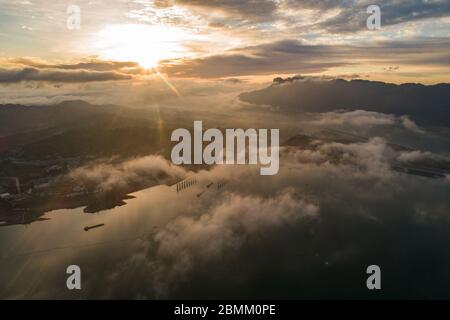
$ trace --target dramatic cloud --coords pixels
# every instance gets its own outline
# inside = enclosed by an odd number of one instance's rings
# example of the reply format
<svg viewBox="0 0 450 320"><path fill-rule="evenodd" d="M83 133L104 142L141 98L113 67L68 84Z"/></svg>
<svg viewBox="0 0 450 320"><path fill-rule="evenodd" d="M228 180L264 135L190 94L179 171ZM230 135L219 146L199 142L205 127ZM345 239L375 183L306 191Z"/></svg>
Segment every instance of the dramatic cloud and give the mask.
<svg viewBox="0 0 450 320"><path fill-rule="evenodd" d="M133 68L140 68L138 63L134 62L120 62L116 61L94 60L87 61L70 64L49 64L44 62L36 61L32 59L26 58L18 58L10 60L11 63L24 65L35 68L44 69L52 69L75 70L79 70L104 71L119 71L124 69Z"/></svg>
<svg viewBox="0 0 450 320"><path fill-rule="evenodd" d="M6 84L11 83L17 83L25 81L59 82L64 83L91 82L100 81L127 80L133 79L132 76L116 72L107 71L105 72L80 70L68 71L54 71L46 69L41 70L36 68L24 68L22 69L0 69L0 83Z"/></svg>
<svg viewBox="0 0 450 320"><path fill-rule="evenodd" d="M277 7L276 3L272 0L225 0L227 1L221 0L156 0L156 6L165 7L176 4L178 5L204 9L209 11L214 10L222 11L227 14L236 15L242 18L251 18L259 20L267 19L267 17L273 14Z"/></svg>
<svg viewBox="0 0 450 320"><path fill-rule="evenodd" d="M367 72L376 73L373 63L380 63L380 71L388 65L400 66L394 71L410 77L420 72L402 68L405 63L427 66L447 66L449 61L448 37L450 6L447 1L431 1L409 0L402 1L384 0L373 3L381 6L382 30L370 32L366 29L367 8L372 2L352 0L339 1L325 0L318 1L302 0L215 0L211 1L201 0L120 1L106 2L78 1L83 13L83 27L76 33L76 37L69 36L63 25L67 17L62 4L48 4L38 0L27 6L16 3L0 5L5 15L17 18L21 23L52 36L32 40L29 31L14 31L14 25L19 23L7 23L5 56L35 52L36 56L46 57L42 48L50 48L70 57L79 56L80 52L72 48L83 48L82 55L104 57L106 52L120 52L123 43L131 43L133 54L124 56L146 56L141 52L149 49L142 45L147 42L138 32L127 39L125 34L104 33L101 28L106 25L121 30L139 22L143 26L172 30L176 41L163 36L162 43L169 42L171 46L155 49L164 57L174 57L170 64L166 62L164 69L174 75L198 77L213 77L276 73L318 73L339 67L353 67L352 73ZM119 65L87 60L79 64L69 64L29 65L36 68L79 69L102 71L119 71ZM302 46L311 45L310 51L320 51L317 56L308 52L288 53L269 48L263 43L273 39L275 43L303 39ZM430 68L420 73L423 79L435 77L441 81L447 71ZM415 38L416 46L409 51L402 47L401 41ZM394 45L378 46L372 44L383 39L391 39ZM430 50L429 41L442 42L441 47ZM96 42L88 36L99 33L105 37ZM31 51L24 51L25 42L34 46ZM262 50L253 54L250 47L258 47ZM109 43L119 44L118 48L110 48ZM109 45L97 47L98 43L105 42ZM136 68L131 64L124 63L125 67ZM313 46L326 46L323 51ZM100 23L96 19L101 11ZM65 43L64 48L59 47L61 43ZM424 50L418 55L421 46ZM212 70L207 70L208 63ZM356 68L361 63L361 69Z"/></svg>
<svg viewBox="0 0 450 320"><path fill-rule="evenodd" d="M250 47L229 51L228 53L215 55L203 58L168 61L163 62L161 70L173 76L186 77L199 77L203 78L226 77L259 74L290 73L294 70L313 73L320 72L332 67L349 64L348 62L331 60L329 63L324 57L338 57L342 55L340 48L333 48L325 46L308 46L294 40L287 40L273 43Z"/></svg>
<svg viewBox="0 0 450 320"><path fill-rule="evenodd" d="M79 4L83 13L83 27L72 38L63 27L56 30L54 25L62 26L66 18L63 5L52 5L37 1L31 6L23 6L18 3L1 5L7 15L18 16L23 20L33 20L32 29L52 33L52 37L37 46L37 39L23 39L37 47L30 51L23 51L21 43L14 44L15 39L30 37L29 33L17 35L13 32L8 37L5 56L35 52L36 56L45 57L47 53L39 51L41 47L49 47L68 56L129 57L145 60L146 51L153 50L158 51L157 60L170 57L170 61L164 61L161 70L173 76L214 78L219 77L268 74L323 73L328 70L334 75L344 73L358 73L376 74L380 77L390 77L398 83L400 77L423 81L432 82L442 81L447 72L449 62L448 19L430 19L449 16L450 12L448 1L427 1L411 0L401 1L385 0L375 3L381 7L383 29L369 33L366 27L368 1L351 0L341 1L259 0L233 1L217 0L169 0L128 2L116 1L109 5L100 1L95 2L82 0ZM16 58L17 63L39 69L110 71L133 75L145 72L132 62L103 62L96 59L86 59L78 63L40 63ZM112 30L133 30L136 22L140 23L138 30L152 29L171 30L170 37L163 36L157 43L148 45L148 36L136 32L128 38L128 32L115 33L97 25L93 15L102 12L101 26L110 26ZM133 48L131 55L123 54L124 43ZM13 24L8 25L7 33L13 30ZM30 19L33 14L39 15L39 19ZM92 39L92 34L96 34L100 39ZM84 48L82 53L72 48ZM410 22L400 27L389 27ZM59 47L60 43L65 43L64 49ZM393 70L385 66L396 66ZM165 43L171 45L161 47Z"/></svg>
<svg viewBox="0 0 450 320"><path fill-rule="evenodd" d="M440 65L444 56L449 57L450 42L444 39L431 39L422 41L407 41L395 42L389 41L377 42L365 47L361 46L341 45L308 45L298 40L287 40L230 50L222 54L212 55L195 59L178 59L163 61L161 65L161 70L173 76L184 77L198 77L203 78L226 77L261 74L292 73L321 73L334 67L364 64L369 59L376 63L382 62L387 63L398 62L400 54L402 64L413 64L420 60L424 63Z"/></svg>
<svg viewBox="0 0 450 320"><path fill-rule="evenodd" d="M3 63L6 67L0 69L0 83L16 83L24 81L56 82L65 83L74 83L95 82L125 80L130 80L139 75L146 75L154 73L141 68L137 62L125 62L93 59L86 60L82 60L78 62L61 64L53 64L39 59L29 58L15 58L13 59L3 59Z"/></svg>
<svg viewBox="0 0 450 320"><path fill-rule="evenodd" d="M384 0L371 3L361 0L321 0L317 1L307 0L283 0L279 1L269 0L256 1L252 0L216 0L212 1L204 0L159 0L155 2L157 7L164 8L175 5L186 7L194 10L221 11L230 18L250 19L254 22L264 21L274 23L288 19L286 13L294 11L299 15L305 14L305 10L316 10L316 15L324 15L325 19L310 20L310 25L318 29L326 29L331 32L337 33L344 32L351 32L355 33L365 28L368 15L366 10L369 5L375 4L381 7L383 25L391 25L425 19L450 16L450 6L447 1L432 1L410 0L401 1L389 0ZM327 17L326 13L333 10L338 13Z"/></svg>
<svg viewBox="0 0 450 320"><path fill-rule="evenodd" d="M315 27L320 28L324 28L331 32L336 33L357 32L366 28L366 22L368 15L366 12L368 6L374 4L380 6L381 10L382 24L384 26L394 25L406 22L411 22L424 19L444 17L450 16L450 4L446 1L436 0L438 1L406 0L402 1L388 0L377 1L373 3L361 0L346 0L342 1L330 0L321 0L317 1L303 0L285 0L285 5L289 8L312 9L324 12L331 10L338 10L338 13L322 22L319 22Z"/></svg>

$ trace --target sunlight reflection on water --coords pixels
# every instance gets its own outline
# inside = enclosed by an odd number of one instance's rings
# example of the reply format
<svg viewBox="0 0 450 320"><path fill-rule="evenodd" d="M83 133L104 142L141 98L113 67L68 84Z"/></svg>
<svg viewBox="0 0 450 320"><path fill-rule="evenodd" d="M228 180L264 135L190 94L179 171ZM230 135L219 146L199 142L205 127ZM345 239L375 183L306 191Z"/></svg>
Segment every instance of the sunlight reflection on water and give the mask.
<svg viewBox="0 0 450 320"><path fill-rule="evenodd" d="M182 215L180 208L189 204L195 196L195 187L182 193L176 193L176 187L157 186L131 194L137 198L126 200L126 205L94 214L84 213L82 208L52 211L42 217L51 219L26 225L13 226L0 229L0 283L5 284L0 291L0 297L18 297L27 296L27 290L35 292L37 287L56 286L57 284L44 284L44 280L53 282L46 276L50 273L57 274L56 279L62 281L56 291L65 290L65 270L69 264L83 264L94 272L101 272L102 263L114 263L130 254L136 247L136 243L146 239L163 227L178 214ZM104 226L87 231L83 230L87 226L92 226L104 223ZM41 274L42 278L36 277L36 273Z"/></svg>

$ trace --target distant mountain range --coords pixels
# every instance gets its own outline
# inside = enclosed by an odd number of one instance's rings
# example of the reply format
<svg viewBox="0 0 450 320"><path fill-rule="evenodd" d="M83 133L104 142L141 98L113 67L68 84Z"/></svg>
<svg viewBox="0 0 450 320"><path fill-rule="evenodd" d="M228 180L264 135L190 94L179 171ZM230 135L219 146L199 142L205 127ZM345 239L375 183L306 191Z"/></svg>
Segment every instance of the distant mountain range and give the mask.
<svg viewBox="0 0 450 320"><path fill-rule="evenodd" d="M297 76L285 79L279 78L274 79L273 84L265 89L241 94L240 99L247 102L259 105L269 105L277 108L281 112L293 113L298 112L328 112L341 109L350 110L364 110L397 115L408 115L418 123L422 125L450 126L450 84L425 85L409 83L400 85L364 80L355 80L349 81L341 79L326 80L322 79Z"/></svg>
<svg viewBox="0 0 450 320"><path fill-rule="evenodd" d="M45 106L0 105L0 158L11 156L32 160L42 159L51 157L96 156L109 156L113 155L130 156L155 153L168 145L161 145L167 132L158 125L156 120L150 115L141 110L133 110L113 105L92 105L82 100L64 102L55 105Z"/></svg>
<svg viewBox="0 0 450 320"><path fill-rule="evenodd" d="M118 106L106 105L101 105L95 106L81 100L75 100L73 101L65 101L55 105L37 106L29 106L14 104L10 104L0 105L0 136L3 136L32 131L41 130L56 127L60 127L73 122L82 118L87 118L96 115L114 112L118 110Z"/></svg>

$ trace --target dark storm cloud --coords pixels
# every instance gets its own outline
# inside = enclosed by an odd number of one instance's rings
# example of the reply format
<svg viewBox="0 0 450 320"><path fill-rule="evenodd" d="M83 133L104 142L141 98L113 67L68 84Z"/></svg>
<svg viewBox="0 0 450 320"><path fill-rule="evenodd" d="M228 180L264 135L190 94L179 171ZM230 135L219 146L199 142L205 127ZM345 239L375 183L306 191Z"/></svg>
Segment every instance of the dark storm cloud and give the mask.
<svg viewBox="0 0 450 320"><path fill-rule="evenodd" d="M433 39L419 39L399 42L387 41L375 43L367 46L335 45L307 45L297 40L284 40L270 43L231 50L224 53L196 59L183 59L163 61L160 69L172 76L209 78L261 74L290 73L310 73L321 72L333 67L353 64L357 64L359 59L370 59L415 64L419 59L424 63L438 65L450 58L450 43L449 39L435 38ZM347 57L352 57L351 61Z"/></svg>
<svg viewBox="0 0 450 320"><path fill-rule="evenodd" d="M109 71L105 72L81 70L77 70L65 71L44 69L42 70L35 68L24 68L22 69L0 69L0 83L18 83L24 81L37 81L50 82L73 83L77 83L101 81L124 80L133 79L130 75Z"/></svg>

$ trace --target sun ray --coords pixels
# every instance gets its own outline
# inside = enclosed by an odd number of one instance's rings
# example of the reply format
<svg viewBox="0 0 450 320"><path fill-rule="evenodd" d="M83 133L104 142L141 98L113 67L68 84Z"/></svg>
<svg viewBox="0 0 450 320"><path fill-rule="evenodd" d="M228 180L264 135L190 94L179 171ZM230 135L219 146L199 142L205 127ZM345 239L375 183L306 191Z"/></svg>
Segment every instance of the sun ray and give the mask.
<svg viewBox="0 0 450 320"><path fill-rule="evenodd" d="M156 75L161 78L166 85L178 96L176 97L181 97L181 95L177 88L162 74L160 73L156 67L152 69L154 70Z"/></svg>

